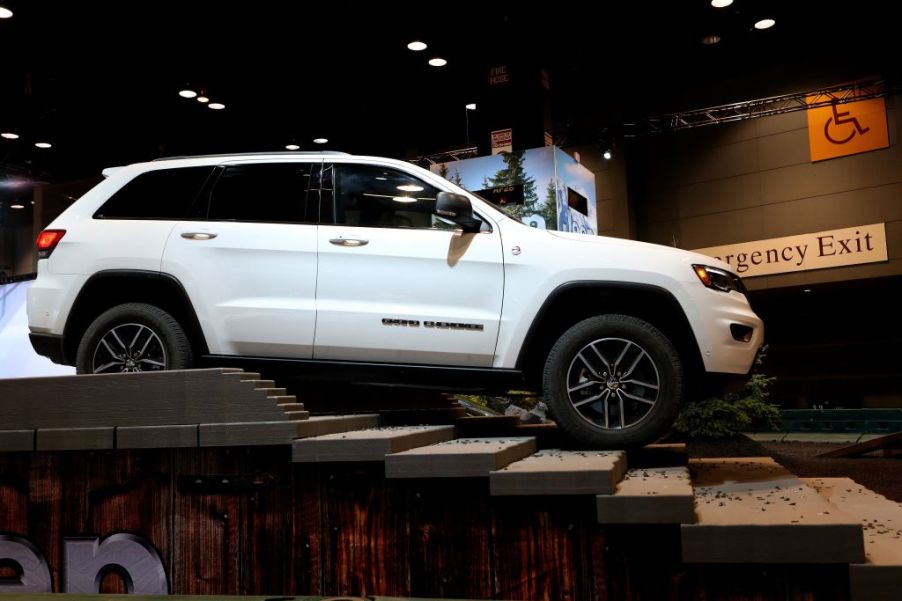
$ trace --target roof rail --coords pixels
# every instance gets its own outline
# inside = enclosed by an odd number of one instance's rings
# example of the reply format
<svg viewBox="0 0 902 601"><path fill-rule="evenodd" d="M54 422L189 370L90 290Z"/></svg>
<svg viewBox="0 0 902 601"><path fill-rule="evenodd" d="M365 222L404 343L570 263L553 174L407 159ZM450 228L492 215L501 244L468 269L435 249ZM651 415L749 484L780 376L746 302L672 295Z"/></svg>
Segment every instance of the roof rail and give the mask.
<svg viewBox="0 0 902 601"><path fill-rule="evenodd" d="M349 153L338 151L332 151L324 150L322 151L283 151L261 152L233 153L196 155L189 155L173 156L156 158L151 162L161 161L183 159L206 158L242 157L249 156L283 156L326 155L337 155L348 156Z"/></svg>

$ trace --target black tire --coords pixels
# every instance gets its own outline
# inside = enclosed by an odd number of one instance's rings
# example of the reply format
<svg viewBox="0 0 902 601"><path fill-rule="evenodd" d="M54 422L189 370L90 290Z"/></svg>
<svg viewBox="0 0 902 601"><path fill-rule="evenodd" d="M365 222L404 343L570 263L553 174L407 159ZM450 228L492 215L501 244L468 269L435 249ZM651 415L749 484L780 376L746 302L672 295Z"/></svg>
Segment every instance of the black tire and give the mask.
<svg viewBox="0 0 902 601"><path fill-rule="evenodd" d="M654 442L667 432L676 418L683 395L683 368L679 355L674 346L658 329L644 321L630 316L613 314L589 318L574 325L560 337L549 352L543 374L544 397L553 418L565 433L580 444L593 448L629 448ZM624 376L622 384L615 370L626 373L610 359L622 348L627 349L621 360L634 372ZM586 359L578 356L582 350L593 354ZM612 371L611 377L600 377L608 370L608 364ZM621 406L625 426L620 427ZM591 400L598 394L605 400ZM605 412L609 421L607 428L604 423ZM627 423L629 418L637 418L633 424ZM657 377L656 392L652 380ZM640 397L643 402L627 397ZM648 405L653 394L654 402ZM571 392L576 400L571 400Z"/></svg>
<svg viewBox="0 0 902 601"><path fill-rule="evenodd" d="M175 318L164 310L148 304L138 303L129 303L116 306L104 312L93 321L85 332L79 344L76 361L77 374L88 374L95 373L95 357L102 353L109 353L100 341L114 329L121 328L123 333L136 332L142 325L158 338L149 342L148 357L158 349L159 353L153 356L153 365L146 359L137 361L135 371L155 371L190 368L193 363L193 352L185 331ZM102 373L109 373L124 371L113 366ZM135 347L140 346L146 338L141 337ZM130 340L124 340L125 346L129 345ZM151 337L145 332L143 336ZM135 349L136 356L139 349Z"/></svg>

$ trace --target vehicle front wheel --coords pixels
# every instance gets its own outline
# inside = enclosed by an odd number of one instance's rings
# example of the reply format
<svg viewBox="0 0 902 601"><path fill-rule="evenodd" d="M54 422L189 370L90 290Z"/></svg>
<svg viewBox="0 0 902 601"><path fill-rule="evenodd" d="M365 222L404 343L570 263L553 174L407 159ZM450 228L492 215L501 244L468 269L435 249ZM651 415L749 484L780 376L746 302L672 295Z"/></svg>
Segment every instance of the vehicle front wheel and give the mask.
<svg viewBox="0 0 902 601"><path fill-rule="evenodd" d="M191 346L183 328L173 316L157 307L141 303L128 303L113 307L96 318L87 329L78 347L76 364L77 374L90 374L155 371L190 368L194 359Z"/></svg>
<svg viewBox="0 0 902 601"><path fill-rule="evenodd" d="M683 392L683 372L680 357L671 341L648 322L627 315L604 315L590 318L577 323L564 333L553 346L547 358L543 376L544 397L552 416L563 431L579 443L594 448L632 447L654 442L669 429L677 415Z"/></svg>

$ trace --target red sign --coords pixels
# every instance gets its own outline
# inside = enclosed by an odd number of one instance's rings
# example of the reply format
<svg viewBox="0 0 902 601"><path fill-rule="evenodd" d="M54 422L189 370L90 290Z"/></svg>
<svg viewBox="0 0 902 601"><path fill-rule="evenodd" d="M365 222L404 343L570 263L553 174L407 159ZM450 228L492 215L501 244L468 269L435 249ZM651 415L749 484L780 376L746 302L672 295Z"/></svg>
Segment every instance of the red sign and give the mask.
<svg viewBox="0 0 902 601"><path fill-rule="evenodd" d="M512 152L512 129L508 128L506 129L491 131L491 141L492 153L493 155L505 152Z"/></svg>

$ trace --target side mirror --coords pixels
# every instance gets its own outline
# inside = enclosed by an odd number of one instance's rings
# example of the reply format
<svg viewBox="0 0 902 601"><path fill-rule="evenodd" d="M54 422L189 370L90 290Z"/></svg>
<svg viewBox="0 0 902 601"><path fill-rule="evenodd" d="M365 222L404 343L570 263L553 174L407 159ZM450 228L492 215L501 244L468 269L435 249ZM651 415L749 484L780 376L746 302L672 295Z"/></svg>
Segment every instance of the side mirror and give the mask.
<svg viewBox="0 0 902 601"><path fill-rule="evenodd" d="M481 221L473 216L471 201L466 195L444 192L439 192L436 199L435 214L451 221L461 227L464 232L472 233L480 231L481 225Z"/></svg>

